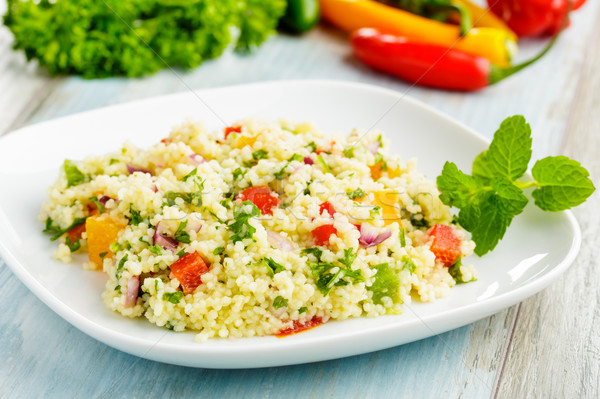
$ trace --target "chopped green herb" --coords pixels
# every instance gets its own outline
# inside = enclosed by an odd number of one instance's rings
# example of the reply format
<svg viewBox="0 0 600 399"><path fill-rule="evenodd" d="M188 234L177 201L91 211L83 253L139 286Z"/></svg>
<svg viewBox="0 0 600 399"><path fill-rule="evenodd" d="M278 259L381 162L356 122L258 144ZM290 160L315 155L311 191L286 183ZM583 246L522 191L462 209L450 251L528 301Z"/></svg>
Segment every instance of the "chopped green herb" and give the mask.
<svg viewBox="0 0 600 399"><path fill-rule="evenodd" d="M124 267L125 264L128 259L128 254L125 254L120 260L117 267L115 275L116 280L118 280L121 278Z"/></svg>
<svg viewBox="0 0 600 399"><path fill-rule="evenodd" d="M144 237L140 237L139 240L139 241L148 245L149 246L151 245L150 242L147 241Z"/></svg>
<svg viewBox="0 0 600 399"><path fill-rule="evenodd" d="M183 178L183 182L185 182L190 178L197 175L197 168L195 168Z"/></svg>
<svg viewBox="0 0 600 399"><path fill-rule="evenodd" d="M177 258L180 258L186 254L186 253L185 249L181 249L176 255L179 257Z"/></svg>
<svg viewBox="0 0 600 399"><path fill-rule="evenodd" d="M219 247L218 247L213 250L213 254L216 255L222 255L225 249L225 248L221 246Z"/></svg>
<svg viewBox="0 0 600 399"><path fill-rule="evenodd" d="M178 241L182 243L188 244L192 242L191 241L189 234L184 230L187 225L188 221L187 220L180 223L175 233L174 234L174 238Z"/></svg>
<svg viewBox="0 0 600 399"><path fill-rule="evenodd" d="M84 224L87 218L76 218L68 227L64 229L60 229L59 227L53 225L53 220L49 216L46 220L45 227L43 232L47 233L52 234L51 241L54 241L61 237L64 234L73 228L78 226Z"/></svg>
<svg viewBox="0 0 600 399"><path fill-rule="evenodd" d="M418 228L429 227L429 223L422 214L411 214L410 217L410 221L413 226Z"/></svg>
<svg viewBox="0 0 600 399"><path fill-rule="evenodd" d="M437 179L437 186L442 193L440 198L444 204L459 208L458 221L461 226L471 233L473 240L476 244L475 253L481 256L495 248L514 218L522 212L529 201L522 191L530 187L536 187L531 194L537 207L547 211L561 211L581 204L596 190L589 176L589 172L576 161L563 156L552 156L537 161L531 170L534 181L517 181L526 173L532 154L532 144L531 129L523 116L517 115L504 120L496 132L488 149L477 156L472 164L472 175L464 174L453 162L446 162L440 175Z"/></svg>
<svg viewBox="0 0 600 399"><path fill-rule="evenodd" d="M461 271L462 262L460 258L454 263L454 264L449 267L448 271L451 276L455 281L457 284L461 284L466 283L477 280L474 276L471 280L465 280L463 275Z"/></svg>
<svg viewBox="0 0 600 399"><path fill-rule="evenodd" d="M400 294L400 279L397 273L390 267L388 263L384 263L373 266L372 268L377 270L372 285L366 289L372 292L372 299L374 304L383 304L383 297L389 297L393 303L397 303L401 301Z"/></svg>
<svg viewBox="0 0 600 399"><path fill-rule="evenodd" d="M98 210L99 213L103 213L105 212L105 208L103 204L99 202L99 200L95 197L93 196L89 198L88 199L93 202Z"/></svg>
<svg viewBox="0 0 600 399"><path fill-rule="evenodd" d="M347 285L350 282L342 279L346 277L354 283L364 281L361 270L353 270L324 262L309 262L306 263L310 268L316 281L317 279L316 285L320 292L326 297L335 286ZM340 263L343 259L346 263L350 263L357 257L350 252L345 254L345 258L340 258Z"/></svg>
<svg viewBox="0 0 600 399"><path fill-rule="evenodd" d="M298 309L298 313L300 314L304 313L308 311L308 308L306 307L302 307Z"/></svg>
<svg viewBox="0 0 600 399"><path fill-rule="evenodd" d="M150 245L149 250L150 252L156 255L162 255L163 251L163 248L159 245L156 244L151 246Z"/></svg>
<svg viewBox="0 0 600 399"><path fill-rule="evenodd" d="M234 221L227 228L234 234L230 237L234 243L249 238L253 238L253 235L256 230L249 222L250 218L260 216L261 214L260 210L250 201L245 201L241 204L235 204L233 213ZM251 210L247 210L248 206Z"/></svg>
<svg viewBox="0 0 600 399"><path fill-rule="evenodd" d="M122 250L124 248L118 242L114 242L110 244L109 248L111 252L115 254Z"/></svg>
<svg viewBox="0 0 600 399"><path fill-rule="evenodd" d="M268 156L268 151L267 151L263 149L260 149L252 153L252 158L256 161L263 159L266 159Z"/></svg>
<svg viewBox="0 0 600 399"><path fill-rule="evenodd" d="M261 263L265 263L268 268L269 275L272 276L275 274L285 270L284 266L276 262L271 258L269 258L265 257L261 259Z"/></svg>
<svg viewBox="0 0 600 399"><path fill-rule="evenodd" d="M75 239L72 243L70 237L67 236L65 242L69 249L72 253L76 251L81 248L81 243L79 238Z"/></svg>
<svg viewBox="0 0 600 399"><path fill-rule="evenodd" d="M399 232L399 238L401 246L402 248L406 247L406 242L405 231L403 227L400 227Z"/></svg>
<svg viewBox="0 0 600 399"><path fill-rule="evenodd" d="M125 217L129 220L131 225L136 226L140 224L143 220L141 216L141 212L136 210L137 209L133 208L133 204L130 204L129 211L130 216L125 215Z"/></svg>
<svg viewBox="0 0 600 399"><path fill-rule="evenodd" d="M409 271L412 275L416 269L416 266L414 262L407 256L405 255L401 259L404 264L404 267L402 268L409 270Z"/></svg>
<svg viewBox="0 0 600 399"><path fill-rule="evenodd" d="M116 291L120 293L121 293L121 287L122 286L119 285L115 286L114 291Z"/></svg>
<svg viewBox="0 0 600 399"><path fill-rule="evenodd" d="M165 293L163 294L162 299L167 301L173 304L178 304L184 296L183 292L179 291L174 291L176 292Z"/></svg>
<svg viewBox="0 0 600 399"><path fill-rule="evenodd" d="M112 158L109 161L109 165L111 165L121 162L118 159Z"/></svg>
<svg viewBox="0 0 600 399"><path fill-rule="evenodd" d="M99 252L99 257L102 259L109 253L107 252L101 252L100 254Z"/></svg>
<svg viewBox="0 0 600 399"><path fill-rule="evenodd" d="M354 152L355 148L354 147L350 147L343 150L343 154L348 158L353 158L354 156Z"/></svg>
<svg viewBox="0 0 600 399"><path fill-rule="evenodd" d="M86 181L86 177L77 167L73 162L68 159L64 161L63 167L67 180L67 188L78 185Z"/></svg>
<svg viewBox="0 0 600 399"><path fill-rule="evenodd" d="M274 299L273 304L273 308L275 309L279 309L283 307L286 307L288 302L288 299L284 299L282 296L278 296Z"/></svg>
<svg viewBox="0 0 600 399"><path fill-rule="evenodd" d="M318 260L316 261L320 263L323 252L320 248L316 247L311 247L313 248L306 248L301 251L302 253L307 255L309 254L313 256Z"/></svg>
<svg viewBox="0 0 600 399"><path fill-rule="evenodd" d="M246 169L238 168L233 171L233 177L234 181L244 177L248 170Z"/></svg>
<svg viewBox="0 0 600 399"><path fill-rule="evenodd" d="M323 158L321 154L320 153L317 157L317 159L322 166L326 173L332 173L332 172L330 168L327 164Z"/></svg>
<svg viewBox="0 0 600 399"><path fill-rule="evenodd" d="M317 147L314 141L311 142L307 144L309 145L305 146L312 152L316 152L317 148Z"/></svg>
<svg viewBox="0 0 600 399"><path fill-rule="evenodd" d="M344 249L344 256L343 258L339 258L340 263L344 264L348 269L350 269L352 264L357 257L357 253L353 253L353 248L347 248L349 249Z"/></svg>
<svg viewBox="0 0 600 399"><path fill-rule="evenodd" d="M230 208L231 210L230 200L226 199L224 199L220 201L220 205L229 210Z"/></svg>
<svg viewBox="0 0 600 399"><path fill-rule="evenodd" d="M382 207L378 205L376 206L375 206L369 211L371 216L372 217L378 214L380 214L381 208Z"/></svg>
<svg viewBox="0 0 600 399"><path fill-rule="evenodd" d="M385 171L388 169L387 162L385 162L383 155L379 153L378 152L375 156L375 164L380 164L381 170Z"/></svg>
<svg viewBox="0 0 600 399"><path fill-rule="evenodd" d="M361 188L357 188L357 189L353 191L349 191L346 193L349 199L360 199L365 197L365 193Z"/></svg>

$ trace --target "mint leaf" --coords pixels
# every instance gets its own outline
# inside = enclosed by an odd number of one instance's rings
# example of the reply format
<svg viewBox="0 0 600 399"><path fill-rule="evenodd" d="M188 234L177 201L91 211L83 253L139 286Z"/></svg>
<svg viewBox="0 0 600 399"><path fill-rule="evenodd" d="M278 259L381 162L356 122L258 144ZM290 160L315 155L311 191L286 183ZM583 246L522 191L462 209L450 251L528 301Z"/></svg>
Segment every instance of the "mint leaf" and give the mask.
<svg viewBox="0 0 600 399"><path fill-rule="evenodd" d="M536 162L532 170L532 174L539 188L535 189L532 193L536 205L540 208L546 211L561 211L581 204L594 192L595 188L592 182L589 178L589 173L579 162L570 159L564 156L553 156L544 158Z"/></svg>
<svg viewBox="0 0 600 399"><path fill-rule="evenodd" d="M73 162L69 160L65 160L63 166L67 180L67 188L78 185L85 182L86 178L85 174L82 173Z"/></svg>
<svg viewBox="0 0 600 399"><path fill-rule="evenodd" d="M388 263L383 263L371 267L376 270L377 270L372 285L366 288L367 290L372 292L372 300L374 304L383 304L383 297L389 297L393 303L398 303L401 301L400 294L400 279L397 273L390 267Z"/></svg>
<svg viewBox="0 0 600 399"><path fill-rule="evenodd" d="M473 165L473 176L485 176L504 177L511 181L513 181L523 176L527 170L528 164L531 158L532 152L531 148L532 142L530 125L526 123L524 116L519 115L507 118L503 121L496 132L487 152L477 157Z"/></svg>
<svg viewBox="0 0 600 399"><path fill-rule="evenodd" d="M468 198L481 189L481 184L471 176L467 175L458 169L457 165L451 162L446 162L443 168L441 175L437 177L436 181L438 188L441 192L440 199L447 205L461 208L467 204Z"/></svg>

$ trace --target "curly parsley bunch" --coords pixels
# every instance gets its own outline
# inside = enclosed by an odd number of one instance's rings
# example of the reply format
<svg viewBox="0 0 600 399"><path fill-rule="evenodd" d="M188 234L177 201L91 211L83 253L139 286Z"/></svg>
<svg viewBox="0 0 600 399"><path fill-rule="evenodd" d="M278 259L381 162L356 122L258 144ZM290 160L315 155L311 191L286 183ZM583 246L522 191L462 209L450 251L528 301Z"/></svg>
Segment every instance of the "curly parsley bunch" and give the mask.
<svg viewBox="0 0 600 399"><path fill-rule="evenodd" d="M273 32L286 7L286 0L52 0L8 0L8 11L4 17L4 23L12 32L15 37L14 49L23 49L28 60L37 59L40 65L47 67L51 74L77 74L87 78L99 78L120 75L132 77L154 73L166 67L194 68L205 60L220 56L227 46L234 41L236 50L247 51L261 44Z"/></svg>

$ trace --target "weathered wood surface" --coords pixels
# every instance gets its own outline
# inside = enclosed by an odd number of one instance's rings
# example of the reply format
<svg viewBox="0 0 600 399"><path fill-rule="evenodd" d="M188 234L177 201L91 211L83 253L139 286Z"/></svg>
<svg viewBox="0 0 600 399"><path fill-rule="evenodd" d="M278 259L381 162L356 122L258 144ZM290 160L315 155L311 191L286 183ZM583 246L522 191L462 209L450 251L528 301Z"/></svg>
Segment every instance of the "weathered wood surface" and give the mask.
<svg viewBox="0 0 600 399"><path fill-rule="evenodd" d="M167 365L130 356L91 339L57 316L24 287L0 259L0 301L4 304L0 317L0 398L43 397L57 398L118 397L215 397L278 398L282 397L323 398L462 397L466 398L575 397L599 397L600 353L599 305L600 273L597 267L600 205L597 195L575 212L585 237L581 251L568 274L545 290L517 306L467 326L425 340L382 351L349 358L303 365L253 370L204 370ZM416 88L370 71L352 59L345 36L324 26L301 38L277 36L251 56L241 57L229 54L192 71L164 71L148 78L87 81L76 78L51 78L11 50L12 37L4 27L0 28L0 136L24 125L93 108L173 92L267 80L325 78L373 83L409 94L462 121L489 137L503 118L516 113L525 115L534 128L534 158L563 153L582 161L592 173L598 188L600 171L598 156L600 120L600 49L598 45L600 9L597 2L588 2L550 54L541 62L503 83L478 93L462 94ZM523 56L539 49L543 43L531 41L523 43Z"/></svg>

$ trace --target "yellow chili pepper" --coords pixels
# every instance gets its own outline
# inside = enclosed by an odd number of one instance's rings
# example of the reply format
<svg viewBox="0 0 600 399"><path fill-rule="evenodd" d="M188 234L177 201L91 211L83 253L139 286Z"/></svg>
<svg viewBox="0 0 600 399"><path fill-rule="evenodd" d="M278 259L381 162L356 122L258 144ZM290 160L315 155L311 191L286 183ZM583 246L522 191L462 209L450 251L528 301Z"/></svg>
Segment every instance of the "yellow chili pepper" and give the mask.
<svg viewBox="0 0 600 399"><path fill-rule="evenodd" d="M348 32L352 32L358 29L366 27L374 28L382 32L398 36L403 36L415 41L451 47L456 50L466 53L487 58L496 66L503 67L510 65L510 61L516 49L516 36L509 31L488 27L474 28L461 38L459 26L447 24L426 18L371 0L320 0L323 17L332 24Z"/></svg>
<svg viewBox="0 0 600 399"><path fill-rule="evenodd" d="M506 23L495 15L490 9L483 8L475 4L468 0L455 0L453 1L465 7L469 11L472 20L475 27L490 27L505 30L510 33L512 37L516 40L516 36L514 32L510 29Z"/></svg>

